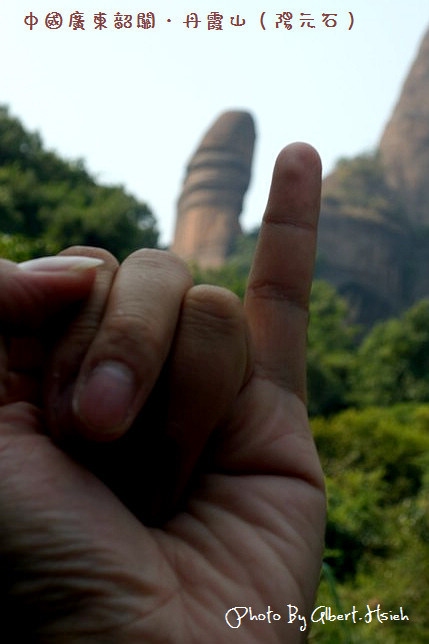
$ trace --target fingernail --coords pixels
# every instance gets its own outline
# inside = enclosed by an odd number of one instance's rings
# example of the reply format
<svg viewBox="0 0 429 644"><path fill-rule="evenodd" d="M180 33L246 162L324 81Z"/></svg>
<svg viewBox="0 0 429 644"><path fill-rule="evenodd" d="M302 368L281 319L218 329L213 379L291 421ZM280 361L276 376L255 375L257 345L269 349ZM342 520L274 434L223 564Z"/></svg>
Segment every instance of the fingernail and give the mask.
<svg viewBox="0 0 429 644"><path fill-rule="evenodd" d="M84 383L78 386L73 402L74 411L82 423L90 430L94 430L99 438L110 438L119 432L126 422L136 393L135 379L131 370L124 364L113 361L106 361L98 365L89 375Z"/></svg>
<svg viewBox="0 0 429 644"><path fill-rule="evenodd" d="M22 262L18 264L18 268L25 271L36 272L40 272L83 271L97 267L104 263L103 260L94 257L78 256L60 256L51 256L34 259Z"/></svg>

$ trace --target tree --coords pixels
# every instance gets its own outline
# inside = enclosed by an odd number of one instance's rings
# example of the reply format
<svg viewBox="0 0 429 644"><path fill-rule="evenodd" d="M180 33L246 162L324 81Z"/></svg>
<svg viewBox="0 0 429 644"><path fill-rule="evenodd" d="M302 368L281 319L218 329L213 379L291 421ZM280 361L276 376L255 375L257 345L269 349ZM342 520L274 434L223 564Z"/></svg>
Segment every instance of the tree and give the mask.
<svg viewBox="0 0 429 644"><path fill-rule="evenodd" d="M351 378L351 401L360 406L375 405L390 405L402 401L429 401L429 300L421 300L399 318L377 324L363 341L357 353Z"/></svg>
<svg viewBox="0 0 429 644"><path fill-rule="evenodd" d="M361 618L366 613L366 603L375 608L380 603L384 610L396 613L401 605L411 621L401 623L393 621L367 624L361 620L349 627L338 622L314 625L312 635L317 643L346 642L357 644L375 643L404 644L411 641L422 644L429 640L428 594L429 582L429 406L409 403L387 408L348 409L330 418L313 419L312 425L326 478L328 497L328 520L324 569L316 605L331 606L334 613L346 613L355 605Z"/></svg>
<svg viewBox="0 0 429 644"><path fill-rule="evenodd" d="M86 170L82 161L70 162L62 160L55 153L44 150L40 135L27 133L18 120L9 115L7 108L0 106L0 231L9 237L3 239L2 249L10 259L21 258L26 247L30 257L48 251L55 252L70 244L97 245L106 248L121 260L136 248L156 246L158 238L155 220L147 205L126 193L121 186L99 186Z"/></svg>
<svg viewBox="0 0 429 644"><path fill-rule="evenodd" d="M348 310L346 301L340 297L331 285L321 280L316 280L313 284L310 305L310 320L308 334L308 394L310 415L329 414L344 408L348 404L349 382L349 374L352 367L352 353L358 328L347 323Z"/></svg>

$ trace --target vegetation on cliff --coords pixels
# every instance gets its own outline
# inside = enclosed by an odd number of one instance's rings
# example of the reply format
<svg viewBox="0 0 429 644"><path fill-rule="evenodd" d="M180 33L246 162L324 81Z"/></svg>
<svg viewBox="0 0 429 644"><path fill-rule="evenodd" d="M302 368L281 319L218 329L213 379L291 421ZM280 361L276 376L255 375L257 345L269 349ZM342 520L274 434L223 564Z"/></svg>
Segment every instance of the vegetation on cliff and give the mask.
<svg viewBox="0 0 429 644"><path fill-rule="evenodd" d="M337 162L334 172L323 181L323 200L322 209L336 214L346 212L347 216L376 221L400 222L405 220L405 212L398 198L398 194L388 186L379 153L375 152L360 155L351 159L342 158Z"/></svg>

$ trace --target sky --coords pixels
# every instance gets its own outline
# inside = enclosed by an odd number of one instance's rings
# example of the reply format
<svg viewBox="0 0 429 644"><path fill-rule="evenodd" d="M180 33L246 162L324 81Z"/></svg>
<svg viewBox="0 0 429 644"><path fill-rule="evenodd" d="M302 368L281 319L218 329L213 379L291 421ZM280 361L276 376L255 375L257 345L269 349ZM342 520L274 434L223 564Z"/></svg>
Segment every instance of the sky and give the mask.
<svg viewBox="0 0 429 644"><path fill-rule="evenodd" d="M184 177L185 166L208 127L226 109L250 110L255 120L257 135L251 182L240 220L246 231L258 226L265 206L274 161L282 146L299 139L315 145L321 156L325 175L332 171L338 159L372 151L376 147L422 39L429 26L429 1L423 0L302 0L290 4L269 0L154 1L142 3L131 0L92 0L70 4L69 0L0 0L0 101L31 131L38 131L46 147L71 160L83 159L89 172L101 183L121 185L130 193L148 204L157 219L162 244L168 245L173 239L176 203ZM136 28L138 12L153 12L156 25L150 29ZM57 29L48 29L44 23L47 13L60 12L64 23ZM132 15L132 27L118 29L113 26L116 13ZM223 15L222 30L208 29L207 16L215 11ZM70 13L83 13L85 30L69 28ZM292 12L291 29L276 25L277 13ZM106 13L107 29L95 30L94 14ZM323 21L324 12L336 15L337 25L329 28ZM183 22L194 12L201 21L196 28ZM308 14L302 27L301 13Z"/></svg>

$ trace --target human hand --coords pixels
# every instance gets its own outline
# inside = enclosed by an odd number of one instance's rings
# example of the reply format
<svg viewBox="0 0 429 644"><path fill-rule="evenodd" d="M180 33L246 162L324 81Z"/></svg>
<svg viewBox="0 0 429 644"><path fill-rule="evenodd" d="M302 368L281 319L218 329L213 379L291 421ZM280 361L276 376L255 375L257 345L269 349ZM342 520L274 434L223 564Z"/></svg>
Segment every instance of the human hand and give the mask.
<svg viewBox="0 0 429 644"><path fill-rule="evenodd" d="M314 256L320 189L320 163L313 150L294 144L279 156L243 311L234 296L214 287L191 287L185 268L168 254L148 251L132 256L120 268L105 254L97 285L67 328L63 317L45 381L45 400L28 387L15 388L14 396L4 397L0 415L0 555L7 571L3 588L5 617L26 615L18 621L28 642L140 642L296 642L306 637L296 623L247 621L233 631L224 620L225 611L234 606L252 606L256 614L272 607L278 614L290 602L308 617L317 585L323 545L324 513L323 481L305 410L305 346L308 302ZM6 334L24 317L21 303L20 316L5 308L0 315ZM30 341L46 345L48 312ZM87 380L99 364L107 366L105 382ZM121 399L108 377L123 376L124 392ZM76 291L82 298L88 293L91 279L87 276ZM131 367L132 378L113 366L118 361ZM13 340L14 355L22 355L23 340ZM14 301L11 289L0 301ZM39 293L39 316L46 311ZM31 367L37 373L46 358ZM7 369L3 354L3 384ZM7 380L16 364L11 360Z"/></svg>

